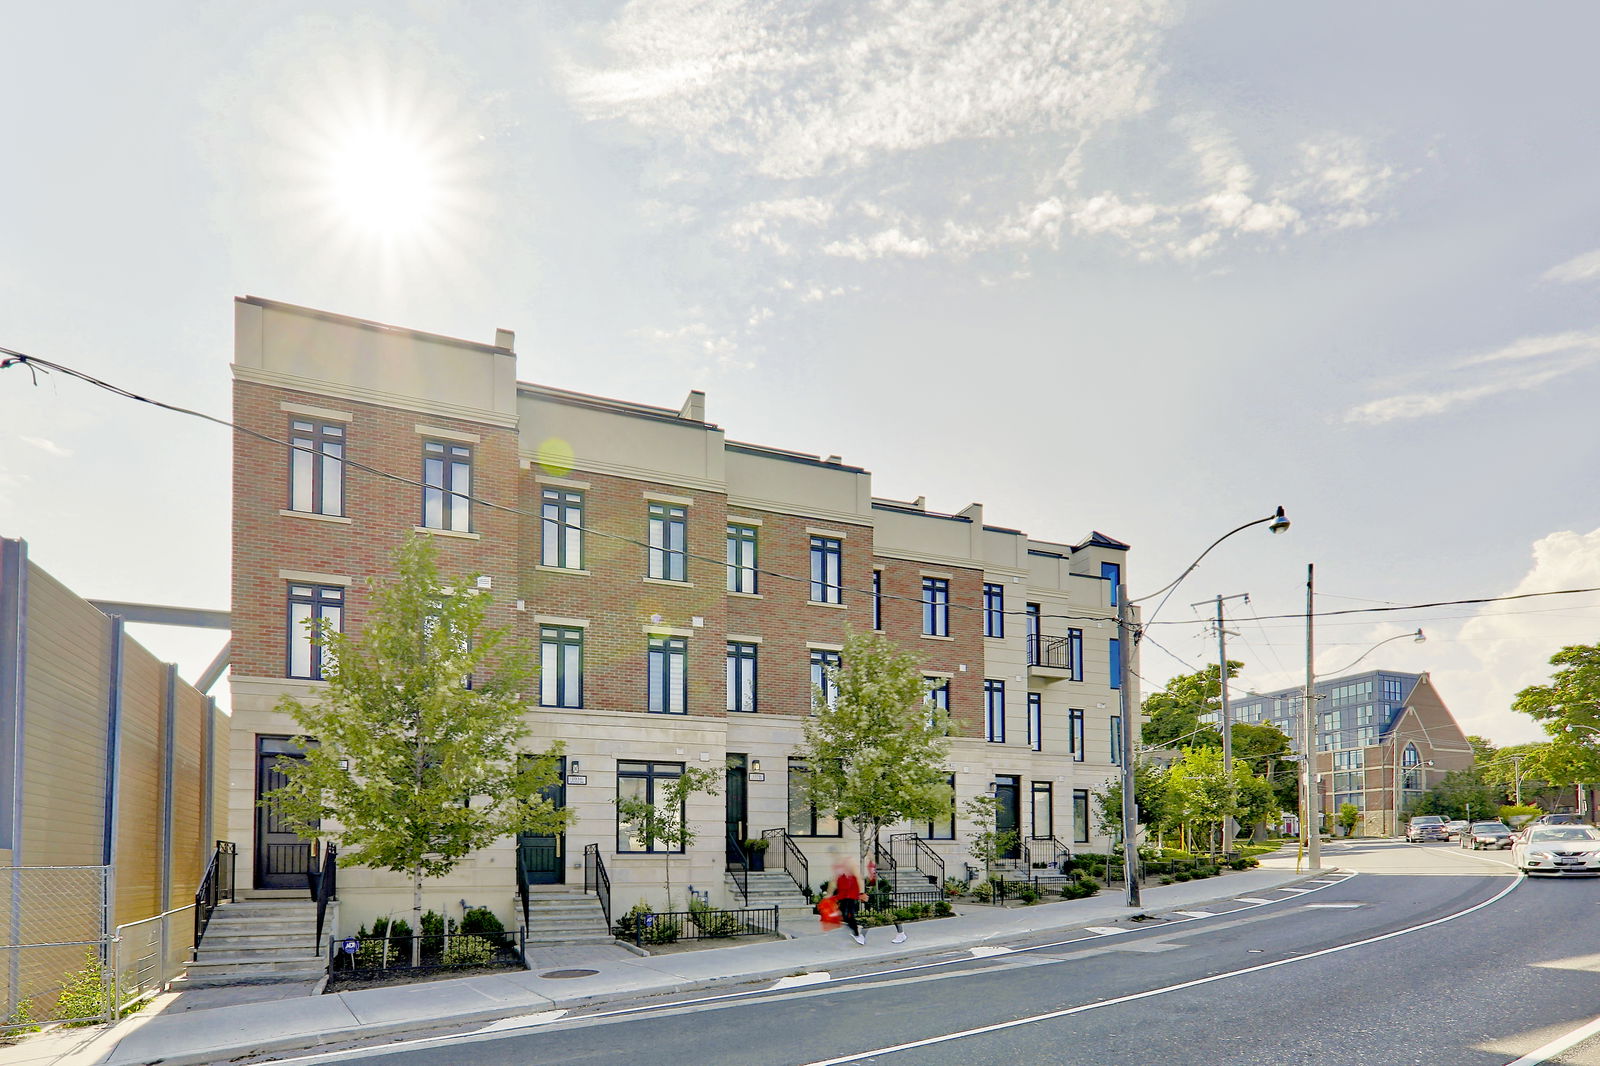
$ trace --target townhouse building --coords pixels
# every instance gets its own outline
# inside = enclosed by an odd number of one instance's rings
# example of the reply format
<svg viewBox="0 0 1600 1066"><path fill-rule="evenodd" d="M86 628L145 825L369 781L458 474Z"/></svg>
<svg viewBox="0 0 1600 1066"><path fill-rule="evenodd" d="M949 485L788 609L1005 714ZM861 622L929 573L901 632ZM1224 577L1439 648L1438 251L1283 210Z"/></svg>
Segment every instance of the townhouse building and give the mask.
<svg viewBox="0 0 1600 1066"><path fill-rule="evenodd" d="M279 757L294 757L294 723L274 708L283 694L314 698L322 666L300 623L314 617L358 633L368 608L367 578L385 575L393 549L406 536L434 537L443 573L479 573L497 624L510 626L541 666L526 709L534 746L563 741L566 763L560 800L576 817L565 837L504 840L428 888L436 898L511 912L518 863L537 885L581 880L585 847L599 850L621 907L640 899L663 906L662 857L619 825L614 802L621 794L649 799L690 764L726 771L720 794L695 796L688 812L700 839L673 862L672 880L726 902L724 867L735 843L781 828L819 871L854 840L847 827L808 802L797 747L814 699L850 630L881 632L919 656L951 721L951 817L898 830L916 834L957 876L970 855L962 804L988 792L1036 858L1106 844L1090 799L1120 763L1115 602L1129 546L1097 532L1070 543L1043 541L987 521L980 503L950 514L875 496L869 471L841 460L729 439L695 391L674 409L518 382L513 334L499 330L492 344L459 340L246 296L236 301L232 695L229 826L240 847L240 881L261 890L303 887L308 845L274 822L268 803ZM339 876L344 925L409 907L409 887L389 874L349 868Z"/></svg>
<svg viewBox="0 0 1600 1066"><path fill-rule="evenodd" d="M1356 832L1371 835L1401 832L1407 809L1448 772L1473 766L1473 750L1427 673L1413 674L1382 669L1316 680L1313 690L1318 703L1315 715L1315 750L1317 781L1324 818L1332 818L1346 802L1363 812ZM1251 695L1230 701L1235 721L1273 724L1287 734L1299 752L1300 716L1304 700L1303 687Z"/></svg>

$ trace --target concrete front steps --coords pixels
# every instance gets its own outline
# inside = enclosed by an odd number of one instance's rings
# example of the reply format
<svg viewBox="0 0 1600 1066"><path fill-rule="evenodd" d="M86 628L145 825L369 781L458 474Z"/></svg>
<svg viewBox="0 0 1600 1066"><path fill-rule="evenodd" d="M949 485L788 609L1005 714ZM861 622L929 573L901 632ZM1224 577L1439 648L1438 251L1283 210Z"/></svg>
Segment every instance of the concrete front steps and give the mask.
<svg viewBox="0 0 1600 1066"><path fill-rule="evenodd" d="M597 897L568 886L540 886L529 890L529 926L526 939L529 945L612 943L614 939L608 927ZM514 900L513 909L517 917L521 917L521 899L518 895Z"/></svg>
<svg viewBox="0 0 1600 1066"><path fill-rule="evenodd" d="M779 905L779 930L786 929L793 922L808 926L815 921L811 904L807 902L792 878L783 871L750 872L748 877L749 903L745 904L733 874L725 874L725 885L730 906L760 908Z"/></svg>
<svg viewBox="0 0 1600 1066"><path fill-rule="evenodd" d="M212 913L196 957L178 987L202 987L316 980L326 973L325 954L316 941L316 904L302 897L295 899L243 899L221 905ZM323 934L336 927L336 903L330 903Z"/></svg>

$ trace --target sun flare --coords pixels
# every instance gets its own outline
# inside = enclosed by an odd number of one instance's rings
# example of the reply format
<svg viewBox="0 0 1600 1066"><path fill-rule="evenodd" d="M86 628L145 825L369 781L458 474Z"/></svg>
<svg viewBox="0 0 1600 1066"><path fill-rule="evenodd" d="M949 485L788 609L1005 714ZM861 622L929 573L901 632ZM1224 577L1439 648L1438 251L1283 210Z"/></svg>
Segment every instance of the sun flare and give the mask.
<svg viewBox="0 0 1600 1066"><path fill-rule="evenodd" d="M431 156L420 138L385 129L371 129L350 134L332 151L328 160L328 190L334 212L355 227L375 236L402 236L427 230L437 219L441 206L440 160Z"/></svg>

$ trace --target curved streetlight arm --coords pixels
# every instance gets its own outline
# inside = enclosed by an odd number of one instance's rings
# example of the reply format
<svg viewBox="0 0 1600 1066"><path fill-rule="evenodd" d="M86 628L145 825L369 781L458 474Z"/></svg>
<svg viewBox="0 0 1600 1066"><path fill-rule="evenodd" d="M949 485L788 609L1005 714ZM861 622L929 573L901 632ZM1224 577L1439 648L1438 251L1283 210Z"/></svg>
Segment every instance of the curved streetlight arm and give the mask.
<svg viewBox="0 0 1600 1066"><path fill-rule="evenodd" d="M1154 619L1180 583L1196 569L1208 554L1222 542L1237 533L1257 525L1268 523L1272 523L1272 532L1277 533L1289 528L1290 522L1285 516L1284 508L1280 505L1273 514L1244 524L1217 538L1175 579L1165 587L1145 596L1128 601L1132 604L1142 603L1158 596L1163 596L1161 601L1144 622L1147 624Z"/></svg>
<svg viewBox="0 0 1600 1066"><path fill-rule="evenodd" d="M1378 642L1364 652L1355 660L1338 670L1321 672L1321 676L1326 676L1343 673L1359 663L1379 647L1396 640L1410 638L1416 643L1422 643L1427 640L1421 628L1412 633L1404 633L1395 635Z"/></svg>

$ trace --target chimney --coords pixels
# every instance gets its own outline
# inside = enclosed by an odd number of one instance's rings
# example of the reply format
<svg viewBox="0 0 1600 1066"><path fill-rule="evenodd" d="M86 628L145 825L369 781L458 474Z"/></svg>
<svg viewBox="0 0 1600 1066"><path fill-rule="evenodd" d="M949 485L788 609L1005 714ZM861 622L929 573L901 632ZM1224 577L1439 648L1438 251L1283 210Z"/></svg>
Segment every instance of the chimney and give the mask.
<svg viewBox="0 0 1600 1066"><path fill-rule="evenodd" d="M704 423L705 419L705 392L698 390L691 390L680 410L678 417Z"/></svg>
<svg viewBox="0 0 1600 1066"><path fill-rule="evenodd" d="M514 350L515 334L512 330L496 328L494 347L510 350Z"/></svg>

